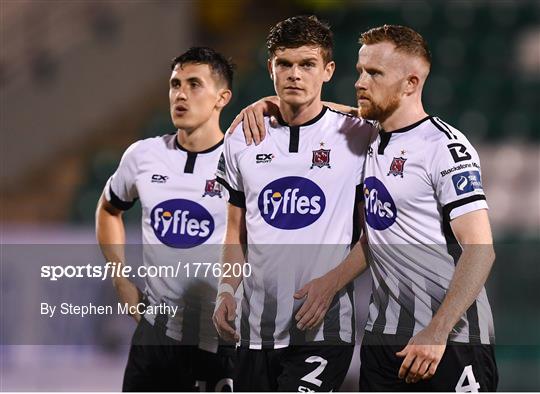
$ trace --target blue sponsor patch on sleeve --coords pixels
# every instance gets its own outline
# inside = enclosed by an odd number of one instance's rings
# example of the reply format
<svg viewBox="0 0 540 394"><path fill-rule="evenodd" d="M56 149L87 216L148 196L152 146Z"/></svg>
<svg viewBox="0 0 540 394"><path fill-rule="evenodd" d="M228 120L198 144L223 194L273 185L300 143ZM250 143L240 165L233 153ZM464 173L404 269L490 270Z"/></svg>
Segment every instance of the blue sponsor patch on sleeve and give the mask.
<svg viewBox="0 0 540 394"><path fill-rule="evenodd" d="M452 181L457 195L461 195L483 189L481 180L480 171L465 171L452 176Z"/></svg>

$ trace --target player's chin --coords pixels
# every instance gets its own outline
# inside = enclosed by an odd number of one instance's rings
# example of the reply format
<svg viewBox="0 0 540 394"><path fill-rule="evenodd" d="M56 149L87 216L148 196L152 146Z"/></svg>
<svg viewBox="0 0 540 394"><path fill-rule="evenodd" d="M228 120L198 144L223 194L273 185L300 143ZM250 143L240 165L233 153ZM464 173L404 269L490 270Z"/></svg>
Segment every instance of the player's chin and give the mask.
<svg viewBox="0 0 540 394"><path fill-rule="evenodd" d="M193 128L193 123L195 122L191 122L186 119L183 118L173 117L172 121L173 121L174 126L178 129L189 129Z"/></svg>
<svg viewBox="0 0 540 394"><path fill-rule="evenodd" d="M288 94L281 98L283 101L290 105L297 106L301 106L305 104L309 101L304 95L292 94Z"/></svg>
<svg viewBox="0 0 540 394"><path fill-rule="evenodd" d="M374 120L376 120L376 112L372 106L368 104L362 103L362 105L359 105L360 112L360 116L365 119Z"/></svg>

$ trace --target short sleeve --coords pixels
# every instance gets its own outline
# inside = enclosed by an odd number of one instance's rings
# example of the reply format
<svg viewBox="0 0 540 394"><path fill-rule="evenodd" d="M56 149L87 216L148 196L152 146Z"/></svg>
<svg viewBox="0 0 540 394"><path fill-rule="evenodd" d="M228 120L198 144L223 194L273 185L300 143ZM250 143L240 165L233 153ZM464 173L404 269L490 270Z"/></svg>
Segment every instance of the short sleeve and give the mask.
<svg viewBox="0 0 540 394"><path fill-rule="evenodd" d="M479 156L474 148L462 135L459 139L444 139L435 145L432 160L431 177L437 197L445 214L451 220L462 215L476 210L488 208L483 188Z"/></svg>
<svg viewBox="0 0 540 394"><path fill-rule="evenodd" d="M233 135L227 134L225 138L223 150L219 160L216 175L217 181L225 187L229 194L229 203L241 208L245 208L245 197L241 173L238 166L237 157L233 152L232 146L233 140L232 142ZM235 133L242 133L242 127L240 124L235 131Z"/></svg>
<svg viewBox="0 0 540 394"><path fill-rule="evenodd" d="M117 208L122 210L126 210L132 207L138 198L138 192L136 186L137 165L136 158L136 154L138 143L134 143L124 153L117 169L107 182L104 189L104 195L107 201Z"/></svg>

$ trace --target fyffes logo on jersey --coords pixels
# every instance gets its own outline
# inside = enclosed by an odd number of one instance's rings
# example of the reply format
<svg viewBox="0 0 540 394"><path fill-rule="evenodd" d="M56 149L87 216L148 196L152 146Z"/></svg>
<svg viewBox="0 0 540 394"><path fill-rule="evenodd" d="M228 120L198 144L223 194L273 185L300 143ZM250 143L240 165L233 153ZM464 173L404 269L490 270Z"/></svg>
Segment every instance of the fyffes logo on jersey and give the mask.
<svg viewBox="0 0 540 394"><path fill-rule="evenodd" d="M298 229L308 226L315 222L324 212L326 201L325 196L321 188L311 180L301 177L291 176L278 179L268 184L261 192L258 199L258 205L261 215L266 222L276 228L289 230Z"/></svg>
<svg viewBox="0 0 540 394"><path fill-rule="evenodd" d="M375 177L369 177L365 179L364 184L365 211L366 221L371 228L378 230L383 230L391 226L395 222L397 215L397 211L396 206L390 194L382 182Z"/></svg>
<svg viewBox="0 0 540 394"><path fill-rule="evenodd" d="M164 244L176 248L190 248L204 243L212 234L214 230L214 221L212 216L204 207L197 203L186 199L172 199L160 203L153 208L150 215L151 221L151 225L157 238Z"/></svg>

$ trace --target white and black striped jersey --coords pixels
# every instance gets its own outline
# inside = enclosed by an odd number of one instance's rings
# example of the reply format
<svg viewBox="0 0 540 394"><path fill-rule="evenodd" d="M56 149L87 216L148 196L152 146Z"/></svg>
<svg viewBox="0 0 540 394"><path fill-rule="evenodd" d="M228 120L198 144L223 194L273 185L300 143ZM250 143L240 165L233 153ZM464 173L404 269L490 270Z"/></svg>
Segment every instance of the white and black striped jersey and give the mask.
<svg viewBox="0 0 540 394"><path fill-rule="evenodd" d="M377 333L412 336L427 326L442 302L454 273L461 249L450 227L450 221L458 216L480 209L488 209L482 185L480 163L477 152L462 133L435 117L429 116L411 125L393 132L382 131L373 135L366 160L364 188L366 226L372 261L370 265L373 283L373 290L366 330ZM484 288L480 295L456 325L449 336L451 341L489 344L495 339L491 310Z"/></svg>
<svg viewBox="0 0 540 394"><path fill-rule="evenodd" d="M220 250L225 230L227 192L215 179L215 169L222 151L223 140L204 152L189 152L179 144L175 133L139 141L129 147L124 154L117 170L105 185L104 195L111 204L122 210L129 209L138 198L142 206L143 263L148 267L172 266L176 269L171 272L163 272L155 277L145 277L145 292L151 305L164 304L179 307L176 316L152 316L148 312L145 316L150 323L161 325L168 336L189 345L197 345L206 350L213 351L217 349L218 337L212 322L212 316L217 291L218 277L212 274L193 276L193 267L189 267L190 272L183 268L185 263L219 263Z"/></svg>
<svg viewBox="0 0 540 394"><path fill-rule="evenodd" d="M243 279L244 290L240 328L241 344L253 348L276 348L313 341L352 342L354 337L353 289L351 285L336 296L320 328L305 332L297 330L294 317L304 300L294 301L293 294L311 280L321 276L341 263L348 253L353 235L353 214L355 206L357 186L361 184L362 173L372 126L363 120L324 108L320 114L312 120L300 126L288 126L281 120L279 125L273 127L265 117L267 136L258 146L245 144L241 126L225 139L224 152L217 171L217 179L230 191L230 203L246 209L246 222L248 242L247 260L252 269L252 275Z"/></svg>

